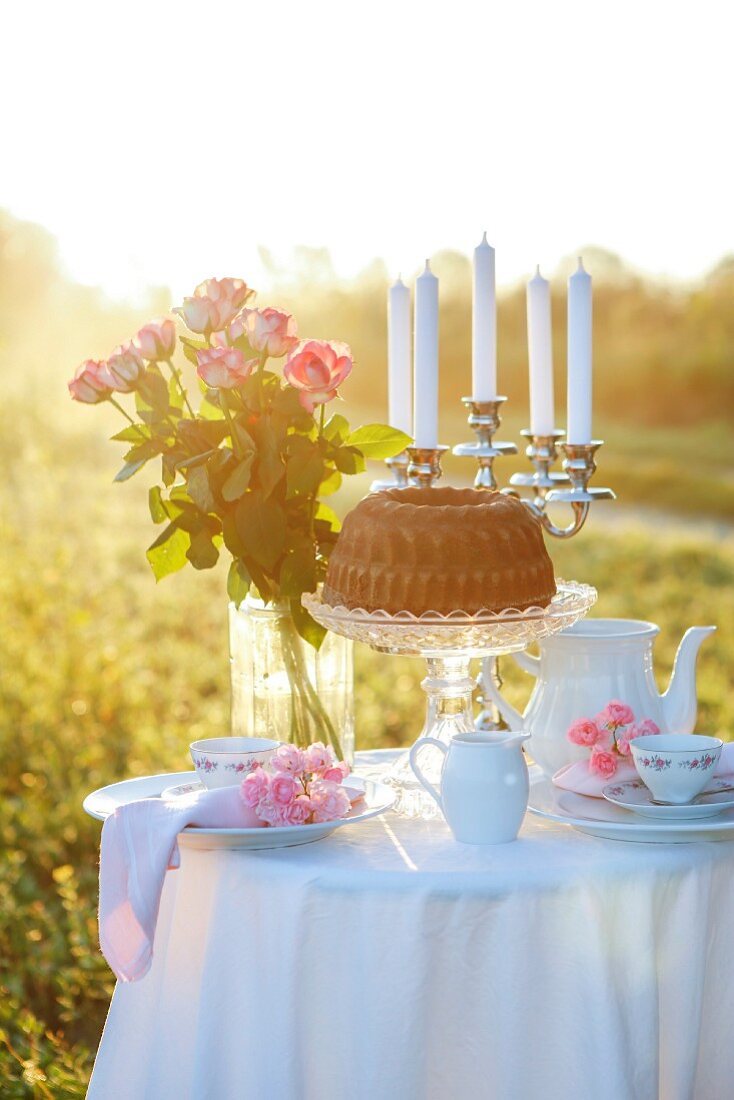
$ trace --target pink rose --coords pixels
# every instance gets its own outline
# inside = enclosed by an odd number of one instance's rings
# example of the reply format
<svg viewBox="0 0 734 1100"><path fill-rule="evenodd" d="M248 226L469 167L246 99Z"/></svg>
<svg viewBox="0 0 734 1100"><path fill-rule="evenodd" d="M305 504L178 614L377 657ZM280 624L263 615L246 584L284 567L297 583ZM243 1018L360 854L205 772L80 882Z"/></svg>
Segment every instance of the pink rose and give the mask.
<svg viewBox="0 0 734 1100"><path fill-rule="evenodd" d="M222 347L228 347L245 334L247 315L252 311L243 307L226 328L217 332L211 332L210 341L213 346Z"/></svg>
<svg viewBox="0 0 734 1100"><path fill-rule="evenodd" d="M258 764L247 776L242 782L240 786L240 792L242 800L250 808L256 807L259 802L267 796L270 786L270 777Z"/></svg>
<svg viewBox="0 0 734 1100"><path fill-rule="evenodd" d="M333 767L326 769L321 773L321 777L326 780L341 783L346 776L350 773L350 766L344 761L336 763Z"/></svg>
<svg viewBox="0 0 734 1100"><path fill-rule="evenodd" d="M575 744L583 746L592 746L596 744L603 735L603 732L598 726L594 720L586 718L582 718L572 723L566 734L568 740Z"/></svg>
<svg viewBox="0 0 734 1100"><path fill-rule="evenodd" d="M598 716L597 715L595 720L599 726L603 726L615 730L620 727L628 725L634 721L634 714L631 708L625 704L617 700L611 700Z"/></svg>
<svg viewBox="0 0 734 1100"><path fill-rule="evenodd" d="M276 771L297 777L302 775L306 767L305 753L292 744L282 744L275 752L270 760L271 767Z"/></svg>
<svg viewBox="0 0 734 1100"><path fill-rule="evenodd" d="M258 802L255 808L255 812L260 820L272 827L282 826L283 822L283 807L274 802L274 801L269 795Z"/></svg>
<svg viewBox="0 0 734 1100"><path fill-rule="evenodd" d="M235 316L245 302L253 293L241 279L225 278L221 279L211 278L196 287L193 297L185 297L182 306L173 310L183 318L190 331L201 333L208 333L225 328Z"/></svg>
<svg viewBox="0 0 734 1100"><path fill-rule="evenodd" d="M68 388L72 398L83 403L98 403L107 399L115 388L115 383L104 360L96 361L91 359L83 361L68 384Z"/></svg>
<svg viewBox="0 0 734 1100"><path fill-rule="evenodd" d="M282 807L282 821L284 825L303 825L309 822L312 812L312 805L310 799L304 795L300 795L292 802L289 805Z"/></svg>
<svg viewBox="0 0 734 1100"><path fill-rule="evenodd" d="M114 349L107 361L107 367L115 383L113 388L118 392L126 393L132 391L144 370L144 362L139 352L131 340Z"/></svg>
<svg viewBox="0 0 734 1100"><path fill-rule="evenodd" d="M622 732L616 735L616 746L619 753L623 756L630 756L630 742L641 735L639 728L633 722Z"/></svg>
<svg viewBox="0 0 734 1100"><path fill-rule="evenodd" d="M196 352L197 360L197 372L200 377L208 386L226 389L235 388L248 378L257 360L246 361L242 351L236 348L209 348L201 349Z"/></svg>
<svg viewBox="0 0 734 1100"><path fill-rule="evenodd" d="M321 742L313 742L305 751L305 763L306 771L315 773L319 773L333 766L337 760L332 749L326 746Z"/></svg>
<svg viewBox="0 0 734 1100"><path fill-rule="evenodd" d="M661 731L657 724L651 719L648 718L641 721L637 727L638 732L637 732L636 736L650 735L658 735Z"/></svg>
<svg viewBox="0 0 734 1100"><path fill-rule="evenodd" d="M315 340L307 340L299 344L291 353L284 367L284 377L292 386L300 391L299 396L301 404L307 411L312 412L317 405L323 404L338 396L337 387L351 372L353 364L349 347L341 342L330 342Z"/></svg>
<svg viewBox="0 0 734 1100"><path fill-rule="evenodd" d="M313 822L325 822L342 818L349 813L351 806L350 800L345 790L339 784L323 779L315 779L309 786L309 796L313 809Z"/></svg>
<svg viewBox="0 0 734 1100"><path fill-rule="evenodd" d="M286 773L278 773L272 779L270 785L270 796L275 804L281 807L291 804L302 790L301 785L290 775Z"/></svg>
<svg viewBox="0 0 734 1100"><path fill-rule="evenodd" d="M258 352L277 358L282 356L293 349L297 343L297 327L295 319L290 314L270 307L260 309L252 309L247 311L245 319L245 330L251 347Z"/></svg>
<svg viewBox="0 0 734 1100"><path fill-rule="evenodd" d="M593 774L597 775L603 778L610 778L617 772L617 758L613 752L593 747L589 761L589 771Z"/></svg>
<svg viewBox="0 0 734 1100"><path fill-rule="evenodd" d="M169 360L175 351L176 343L176 331L174 322L169 319L156 319L143 326L134 338L133 343L145 360L152 361L162 361Z"/></svg>

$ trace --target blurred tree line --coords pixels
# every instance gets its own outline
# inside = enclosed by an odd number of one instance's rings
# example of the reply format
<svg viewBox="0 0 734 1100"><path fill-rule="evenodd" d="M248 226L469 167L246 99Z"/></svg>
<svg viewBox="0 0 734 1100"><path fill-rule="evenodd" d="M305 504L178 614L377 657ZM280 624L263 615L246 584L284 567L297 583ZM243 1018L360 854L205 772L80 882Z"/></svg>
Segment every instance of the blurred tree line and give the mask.
<svg viewBox="0 0 734 1100"><path fill-rule="evenodd" d="M640 277L609 251L588 247L583 250L586 268L594 275L594 404L604 418L648 426L688 426L705 421L734 421L734 255L726 258L696 284L663 284ZM83 357L104 355L153 315L165 313L173 303L167 288L152 288L147 300L134 306L108 300L99 290L75 284L64 272L53 237L41 227L19 221L0 210L0 366L6 388L19 389L27 397L41 386L45 396L67 399L63 384ZM297 249L288 273L279 270L263 251L270 282L259 301L291 308L298 318L300 334L344 339L352 346L358 365L344 392L351 404L383 415L386 402L386 291L389 274L378 260L351 281L337 279L326 250ZM441 281L441 407L461 413L457 398L470 390L471 350L471 265L468 257L449 251L435 256L431 264ZM500 294L498 324L499 383L516 415L528 409L525 287L520 284ZM554 352L556 368L556 397L560 424L565 403L566 277L576 260L561 261L553 283ZM202 279L211 274L248 276L248 272L202 272Z"/></svg>

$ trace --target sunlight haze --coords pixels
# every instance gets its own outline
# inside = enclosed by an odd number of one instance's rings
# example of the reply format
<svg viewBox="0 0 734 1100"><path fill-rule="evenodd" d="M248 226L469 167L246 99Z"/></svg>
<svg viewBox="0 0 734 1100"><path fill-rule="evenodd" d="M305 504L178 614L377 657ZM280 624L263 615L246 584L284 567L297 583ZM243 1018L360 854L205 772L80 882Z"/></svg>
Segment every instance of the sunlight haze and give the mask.
<svg viewBox="0 0 734 1100"><path fill-rule="evenodd" d="M734 247L730 209L729 70L730 41L721 4L698 3L695 27L688 20L688 5L622 2L602 11L587 2L489 4L481 11L472 3L277 4L128 3L123 7L73 2L17 6L5 14L6 46L0 79L5 107L0 206L52 230L71 276L116 295L136 297L148 284L167 284L179 296L209 274L236 274L267 282L259 247L286 268L297 245L329 249L337 274L350 277L380 256L391 274L414 275L425 257L447 247L469 254L485 229L496 248L498 281L506 285L529 273L537 261L550 272L566 253L590 242L611 249L645 272L683 279L698 277Z"/></svg>

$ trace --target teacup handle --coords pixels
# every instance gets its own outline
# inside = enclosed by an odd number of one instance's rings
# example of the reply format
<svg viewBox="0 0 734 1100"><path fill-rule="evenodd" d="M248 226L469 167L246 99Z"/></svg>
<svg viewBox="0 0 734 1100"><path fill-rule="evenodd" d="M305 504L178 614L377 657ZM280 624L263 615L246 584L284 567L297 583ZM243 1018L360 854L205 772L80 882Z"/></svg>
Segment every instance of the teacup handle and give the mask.
<svg viewBox="0 0 734 1100"><path fill-rule="evenodd" d="M444 743L433 737L420 737L412 747L409 754L410 766L419 782L434 799L443 813L443 807L440 793L435 786L426 779L419 767L417 761L417 757L420 750L427 745L432 745L438 748L445 757L448 752L448 748Z"/></svg>

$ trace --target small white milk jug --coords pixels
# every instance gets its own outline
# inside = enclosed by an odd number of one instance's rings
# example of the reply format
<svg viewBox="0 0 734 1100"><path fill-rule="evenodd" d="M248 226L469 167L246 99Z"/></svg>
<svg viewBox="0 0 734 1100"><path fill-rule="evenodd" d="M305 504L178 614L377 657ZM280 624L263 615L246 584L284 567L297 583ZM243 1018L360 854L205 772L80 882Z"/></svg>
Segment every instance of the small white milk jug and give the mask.
<svg viewBox="0 0 734 1100"><path fill-rule="evenodd" d="M527 808L529 788L528 772L522 752L522 743L530 737L528 733L486 734L479 732L455 735L447 745L431 737L421 737L410 750L410 762L417 779L438 803L456 839L464 843L477 844L499 844L515 840ZM440 792L423 776L417 761L420 750L427 745L435 746L445 755Z"/></svg>

